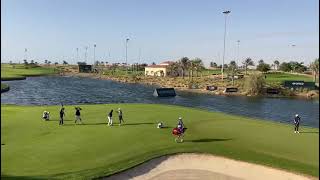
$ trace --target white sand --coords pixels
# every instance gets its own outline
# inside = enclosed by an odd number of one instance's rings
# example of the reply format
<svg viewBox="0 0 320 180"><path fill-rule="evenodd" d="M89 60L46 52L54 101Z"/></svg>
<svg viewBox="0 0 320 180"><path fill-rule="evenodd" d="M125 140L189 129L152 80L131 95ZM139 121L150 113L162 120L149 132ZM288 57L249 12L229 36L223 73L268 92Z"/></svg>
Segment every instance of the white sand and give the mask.
<svg viewBox="0 0 320 180"><path fill-rule="evenodd" d="M319 179L314 177L308 177L272 168L260 165L258 165L210 155L188 153L177 155L160 157L149 161L133 168L112 176L104 178L105 179L119 180L128 179L143 180L147 179L156 180L192 180L196 179L207 180L238 180L242 179L259 180L300 180Z"/></svg>

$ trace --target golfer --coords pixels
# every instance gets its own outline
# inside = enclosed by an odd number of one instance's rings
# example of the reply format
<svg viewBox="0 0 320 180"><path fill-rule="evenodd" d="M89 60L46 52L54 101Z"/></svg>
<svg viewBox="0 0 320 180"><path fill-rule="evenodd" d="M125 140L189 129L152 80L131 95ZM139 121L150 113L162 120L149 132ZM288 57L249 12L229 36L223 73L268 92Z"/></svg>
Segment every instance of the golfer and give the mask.
<svg viewBox="0 0 320 180"><path fill-rule="evenodd" d="M47 111L44 111L43 114L43 116L42 116L44 120L47 120L45 121L49 120L49 114L51 114Z"/></svg>
<svg viewBox="0 0 320 180"><path fill-rule="evenodd" d="M298 114L296 114L294 120L295 129L294 127L294 133L299 133L299 127L301 118L300 117Z"/></svg>
<svg viewBox="0 0 320 180"><path fill-rule="evenodd" d="M77 123L77 121L81 121L80 122L82 125L82 121L80 115L80 110L83 110L79 107L74 108L76 109L75 117L76 117L75 123Z"/></svg>
<svg viewBox="0 0 320 180"><path fill-rule="evenodd" d="M181 131L180 132L184 133L182 132L184 132L184 127L185 129L184 124L182 120L182 117L179 117L178 122L177 128Z"/></svg>
<svg viewBox="0 0 320 180"><path fill-rule="evenodd" d="M64 108L62 107L60 111L60 118L59 125L63 125L64 124L63 119L65 115Z"/></svg>
<svg viewBox="0 0 320 180"><path fill-rule="evenodd" d="M118 113L119 121L119 127L122 123L123 122L124 122L123 118L122 111L119 107L118 109Z"/></svg>
<svg viewBox="0 0 320 180"><path fill-rule="evenodd" d="M113 109L109 112L108 117L108 126L112 126L113 125L112 118Z"/></svg>

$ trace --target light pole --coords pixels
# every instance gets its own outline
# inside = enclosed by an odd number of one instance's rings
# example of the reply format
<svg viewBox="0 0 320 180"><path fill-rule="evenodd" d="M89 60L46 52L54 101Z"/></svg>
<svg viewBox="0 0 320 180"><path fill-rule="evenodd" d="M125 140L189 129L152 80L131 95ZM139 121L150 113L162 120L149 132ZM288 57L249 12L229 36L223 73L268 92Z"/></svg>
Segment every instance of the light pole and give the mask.
<svg viewBox="0 0 320 180"><path fill-rule="evenodd" d="M27 60L27 48L25 48L25 60Z"/></svg>
<svg viewBox="0 0 320 180"><path fill-rule="evenodd" d="M76 48L77 53L76 58L78 62L79 60L79 55L78 51L79 53L79 48Z"/></svg>
<svg viewBox="0 0 320 180"><path fill-rule="evenodd" d="M294 47L297 45L293 44L291 46L293 50L292 52L293 52L294 52ZM294 62L294 54L292 53L292 61ZM296 66L294 66L294 71L295 73Z"/></svg>
<svg viewBox="0 0 320 180"><path fill-rule="evenodd" d="M237 56L238 62L237 63L239 68L239 59L240 61L239 56L239 50L240 44L240 40L237 40L237 47L238 45L237 52Z"/></svg>
<svg viewBox="0 0 320 180"><path fill-rule="evenodd" d="M94 64L95 62L95 52L96 44L94 44Z"/></svg>
<svg viewBox="0 0 320 180"><path fill-rule="evenodd" d="M87 51L88 47L86 45L85 50L85 64L87 61Z"/></svg>
<svg viewBox="0 0 320 180"><path fill-rule="evenodd" d="M127 47L128 41L131 39L127 38L126 41L126 73L128 74L127 61Z"/></svg>
<svg viewBox="0 0 320 180"><path fill-rule="evenodd" d="M224 44L223 55L222 70L222 81L224 78L224 65L225 51L225 45L226 31L226 25L227 15L232 11L226 11L222 12L225 14L225 24L224 39Z"/></svg>

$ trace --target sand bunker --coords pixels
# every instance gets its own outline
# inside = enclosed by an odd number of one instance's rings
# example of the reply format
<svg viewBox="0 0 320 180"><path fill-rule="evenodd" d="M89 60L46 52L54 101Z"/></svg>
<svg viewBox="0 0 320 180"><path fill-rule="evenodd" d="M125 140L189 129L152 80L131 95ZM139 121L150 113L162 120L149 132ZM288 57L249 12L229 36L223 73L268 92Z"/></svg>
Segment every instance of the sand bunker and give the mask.
<svg viewBox="0 0 320 180"><path fill-rule="evenodd" d="M260 165L253 164L210 155L188 153L177 155L160 157L149 161L133 168L103 179L121 180L125 179L146 180L144 179L153 180L193 180L197 179L206 180L239 180L243 179L260 180L301 180L318 179L316 178L308 177L272 168Z"/></svg>

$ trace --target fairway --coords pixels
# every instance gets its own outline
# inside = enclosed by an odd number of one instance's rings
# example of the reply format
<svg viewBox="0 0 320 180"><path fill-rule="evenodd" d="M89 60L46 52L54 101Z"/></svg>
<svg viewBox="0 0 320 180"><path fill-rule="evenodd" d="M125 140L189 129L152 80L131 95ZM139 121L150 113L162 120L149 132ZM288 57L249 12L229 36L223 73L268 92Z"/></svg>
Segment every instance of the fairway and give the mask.
<svg viewBox="0 0 320 180"><path fill-rule="evenodd" d="M83 125L74 125L74 106L66 106L65 126L59 126L58 112L61 106L26 106L2 105L1 112L1 165L2 178L48 179L52 178L65 179L88 179L106 176L139 164L147 160L167 154L186 152L208 153L229 158L271 166L277 168L319 177L319 128L301 127L301 134L294 134L291 125L252 119L195 109L168 105L146 104L106 104L102 105L81 105ZM175 143L171 131L176 124L179 116L183 116L183 121L188 129L186 133L184 143ZM123 109L125 125L118 126L117 114L114 112L114 127L107 126L107 113L111 109L115 110L119 107ZM42 113L45 109L51 112L51 120L46 122L41 119ZM161 121L170 128L157 129L156 124Z"/></svg>
<svg viewBox="0 0 320 180"><path fill-rule="evenodd" d="M285 73L268 73L266 74L265 74L267 78L266 77L266 82L269 83L283 83L285 81L298 81L313 82L313 78L309 76L305 75L301 75Z"/></svg>
<svg viewBox="0 0 320 180"><path fill-rule="evenodd" d="M9 80L18 78L22 78L26 76L38 76L42 75L53 74L54 72L54 68L48 67L31 67L27 69L26 70L25 65L21 64L14 65L16 67L14 68L13 69L13 65L6 64L1 64L1 80Z"/></svg>

